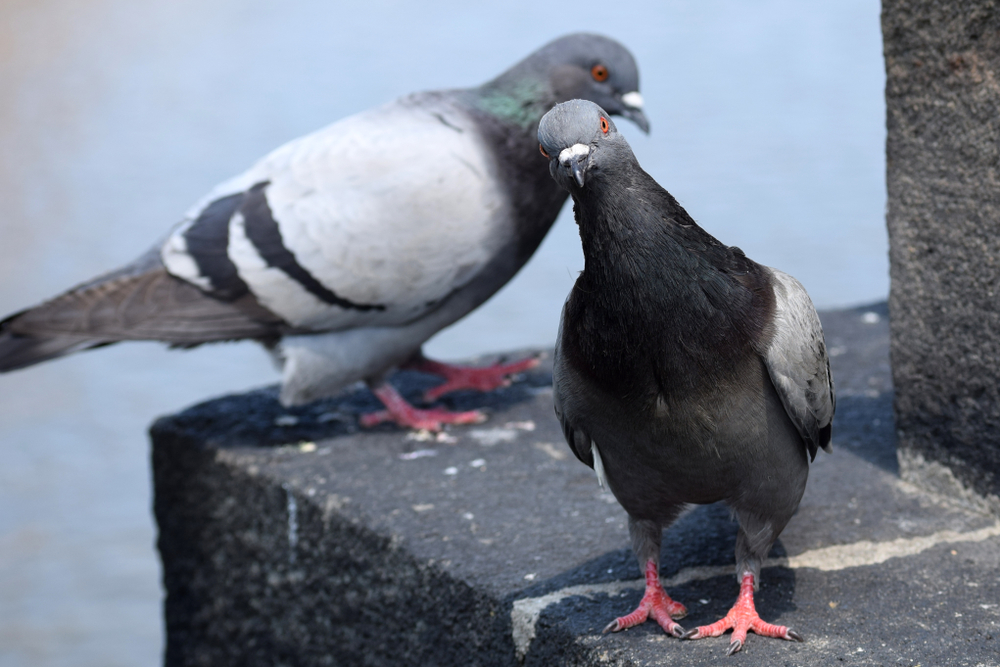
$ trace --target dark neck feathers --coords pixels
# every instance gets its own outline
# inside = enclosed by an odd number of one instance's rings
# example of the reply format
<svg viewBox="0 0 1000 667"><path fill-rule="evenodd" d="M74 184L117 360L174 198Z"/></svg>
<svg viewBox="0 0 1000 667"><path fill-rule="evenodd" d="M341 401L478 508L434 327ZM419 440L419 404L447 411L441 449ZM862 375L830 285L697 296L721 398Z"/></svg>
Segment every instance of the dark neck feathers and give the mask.
<svg viewBox="0 0 1000 667"><path fill-rule="evenodd" d="M584 189L574 192L575 212L584 249L585 267L571 295L564 332L575 341L568 341L606 385L629 379L642 389L654 384L662 390L695 384L694 375L725 373L728 368L767 347L774 299L765 269L744 256L740 249L727 247L698 226L677 201L633 161L616 169L613 179L596 173ZM631 393L636 386L616 386L619 393Z"/></svg>
<svg viewBox="0 0 1000 667"><path fill-rule="evenodd" d="M528 260L536 249L555 220L568 195L552 179L548 171L548 162L538 151L537 129L540 119L555 103L554 94L536 78L516 83L514 79L504 78L467 92L465 100L487 147L494 157L500 182L504 188L513 211L518 233L513 237L517 244L516 254L521 265Z"/></svg>

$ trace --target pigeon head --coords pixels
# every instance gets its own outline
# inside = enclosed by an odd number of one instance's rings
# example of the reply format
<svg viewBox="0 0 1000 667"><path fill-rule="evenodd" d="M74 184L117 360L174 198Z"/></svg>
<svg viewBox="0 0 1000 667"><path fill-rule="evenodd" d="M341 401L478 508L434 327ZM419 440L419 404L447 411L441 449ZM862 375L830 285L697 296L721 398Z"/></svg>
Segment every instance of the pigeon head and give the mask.
<svg viewBox="0 0 1000 667"><path fill-rule="evenodd" d="M634 159L631 149L624 137L620 134L607 112L598 105L586 100L572 100L557 105L542 118L539 125L538 138L542 155L549 159L551 175L556 182L571 193L576 189L583 189L597 172L613 163L622 163Z"/></svg>
<svg viewBox="0 0 1000 667"><path fill-rule="evenodd" d="M637 65L631 53L617 41L597 34L575 33L556 39L537 50L496 79L485 86L487 90L504 91L499 98L489 96L498 104L506 103L511 105L510 113L524 113L527 106L546 98L547 106L574 99L586 99L598 104L611 114L627 117L648 134L649 124L642 110L643 102L639 89L639 78ZM540 95L539 87L547 91Z"/></svg>

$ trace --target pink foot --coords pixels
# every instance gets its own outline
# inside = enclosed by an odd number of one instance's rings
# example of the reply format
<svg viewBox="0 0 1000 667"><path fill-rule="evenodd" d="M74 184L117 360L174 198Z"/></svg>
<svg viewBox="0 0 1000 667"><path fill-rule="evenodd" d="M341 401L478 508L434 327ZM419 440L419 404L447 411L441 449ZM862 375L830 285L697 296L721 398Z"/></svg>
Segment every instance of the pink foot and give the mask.
<svg viewBox="0 0 1000 667"><path fill-rule="evenodd" d="M431 402L443 395L461 389L472 389L485 392L511 385L510 376L536 367L540 362L536 357L509 364L496 364L483 368L456 366L431 360L421 356L416 360L409 363L404 367L444 377L445 382L427 391L424 395L424 401Z"/></svg>
<svg viewBox="0 0 1000 667"><path fill-rule="evenodd" d="M646 565L645 577L646 581L646 588L645 593L637 609L626 616L617 618L604 628L603 633L616 632L642 623L652 616L667 633L680 638L685 632L683 628L673 620L683 618L688 613L684 605L671 599L666 593L660 583L657 565L653 560L649 560Z"/></svg>
<svg viewBox="0 0 1000 667"><path fill-rule="evenodd" d="M465 424L482 422L487 418L480 411L452 412L442 409L420 410L411 405L387 382L373 390L375 394L388 409L360 416L361 426L370 427L386 421L392 421L405 428L440 431L443 423Z"/></svg>
<svg viewBox="0 0 1000 667"><path fill-rule="evenodd" d="M727 615L722 619L708 626L701 626L685 633L682 639L695 639L719 636L729 629L733 629L732 640L726 655L732 655L741 650L749 630L753 630L758 635L801 642L805 640L797 633L785 627L764 622L756 612L753 598L754 578L752 574L747 573L742 578L741 589L738 599Z"/></svg>

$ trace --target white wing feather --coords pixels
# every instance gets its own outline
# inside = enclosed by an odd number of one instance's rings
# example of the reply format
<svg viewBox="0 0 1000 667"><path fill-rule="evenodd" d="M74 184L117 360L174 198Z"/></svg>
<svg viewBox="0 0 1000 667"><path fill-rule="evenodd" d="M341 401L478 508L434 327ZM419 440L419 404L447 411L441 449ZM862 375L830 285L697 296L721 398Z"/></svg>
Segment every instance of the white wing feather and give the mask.
<svg viewBox="0 0 1000 667"><path fill-rule="evenodd" d="M188 222L212 201L268 180L266 197L286 247L295 255L297 261L326 288L354 303L383 305L385 310L356 311L325 303L279 270L266 265L242 231L238 215L231 220L229 254L243 280L263 304L295 326L319 330L336 330L365 325L390 326L413 320L455 290L466 284L487 264L508 233L507 203L496 182L492 158L470 119L460 108L440 97L409 96L382 107L355 115L280 147L243 174L221 184L189 211ZM168 257L171 248L185 249L176 239L187 226L182 223L163 247L166 266L184 266L182 259Z"/></svg>

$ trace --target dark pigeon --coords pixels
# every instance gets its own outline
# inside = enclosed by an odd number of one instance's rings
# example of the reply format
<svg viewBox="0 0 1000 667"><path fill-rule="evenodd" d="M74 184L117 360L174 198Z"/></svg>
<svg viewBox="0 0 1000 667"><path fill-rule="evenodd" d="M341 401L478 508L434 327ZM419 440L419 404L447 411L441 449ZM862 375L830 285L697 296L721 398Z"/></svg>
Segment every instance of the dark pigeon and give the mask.
<svg viewBox="0 0 1000 667"><path fill-rule="evenodd" d="M282 402L291 406L327 396L358 380L365 380L388 409L362 419L366 425L389 419L406 426L437 429L442 422L480 421L481 414L413 409L384 378L394 367L407 366L443 375L446 382L427 393L428 401L461 387L488 390L507 383L509 375L534 365L536 360L476 369L449 366L423 358L420 346L435 333L471 312L509 281L538 247L567 197L551 180L537 153L536 131L539 119L558 102L582 96L647 128L634 58L620 43L597 34L572 34L549 43L496 78L476 88L414 94L351 117L278 148L242 174L221 184L196 204L166 238L136 262L0 321L0 373L122 340L159 340L180 348L236 339L255 339L268 346L283 365Z"/></svg>
<svg viewBox="0 0 1000 667"><path fill-rule="evenodd" d="M808 464L820 447L829 450L835 395L820 321L804 288L791 276L751 261L738 248L726 246L701 229L680 205L640 167L629 146L605 111L592 102L575 100L558 105L541 120L538 136L553 179L572 194L586 264L564 306L554 362L555 409L571 448L580 460L594 469L627 512L633 549L646 576L646 594L637 610L612 622L605 631L621 630L653 618L671 635L694 639L734 630L729 655L741 649L750 628L758 634L802 641L800 636L787 628L763 622L755 611L753 596L764 558L799 504L807 480ZM686 632L675 620L687 614L684 606L668 597L658 580L661 535L687 504L704 504L725 501L739 520L735 569L742 588L737 602L724 620Z"/></svg>

